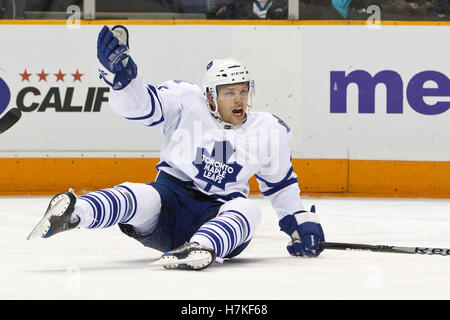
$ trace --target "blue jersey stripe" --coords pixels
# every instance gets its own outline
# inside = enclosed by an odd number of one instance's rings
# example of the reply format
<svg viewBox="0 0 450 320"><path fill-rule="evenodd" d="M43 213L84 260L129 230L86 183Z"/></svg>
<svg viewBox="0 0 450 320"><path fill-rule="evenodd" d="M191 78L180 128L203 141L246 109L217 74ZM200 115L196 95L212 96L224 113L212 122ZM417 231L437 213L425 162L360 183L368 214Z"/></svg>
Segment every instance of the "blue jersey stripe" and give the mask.
<svg viewBox="0 0 450 320"><path fill-rule="evenodd" d="M293 184L299 183L298 182L297 178L291 178L276 186L266 191L265 191L261 193L265 196L269 196Z"/></svg>
<svg viewBox="0 0 450 320"><path fill-rule="evenodd" d="M159 124L164 121L164 114L161 101L158 95L157 90L154 86L150 85L148 85L149 93L152 97L152 100L154 95L158 101L159 107L161 112L161 116L159 120L155 121L150 124L146 125L149 126L154 126Z"/></svg>
<svg viewBox="0 0 450 320"><path fill-rule="evenodd" d="M148 87L156 97L161 108L161 113L162 111L162 105L161 101L157 92L157 90L154 86L150 85L148 85Z"/></svg>
<svg viewBox="0 0 450 320"><path fill-rule="evenodd" d="M164 161L160 161L156 166L156 169L159 170L159 168L164 167L171 167L168 163Z"/></svg>
<svg viewBox="0 0 450 320"><path fill-rule="evenodd" d="M255 174L255 177L259 180L263 182L270 188L275 187L280 184L287 180L291 175L293 172L293 168L292 165L288 172L282 180L278 182L272 183L266 180Z"/></svg>
<svg viewBox="0 0 450 320"><path fill-rule="evenodd" d="M144 116L134 117L126 117L126 119L131 120L144 120L149 118L152 117L155 111L155 100L150 90L147 88L148 93L151 99L151 101L152 107L150 113Z"/></svg>
<svg viewBox="0 0 450 320"><path fill-rule="evenodd" d="M164 117L162 114L161 117L158 121L152 122L153 123L146 125L149 126L154 126L159 124L164 121Z"/></svg>
<svg viewBox="0 0 450 320"><path fill-rule="evenodd" d="M225 195L221 195L215 194L209 195L213 198L217 200L219 199L222 200L229 201L233 199L241 197L246 199L247 197L243 194L239 192L235 192Z"/></svg>

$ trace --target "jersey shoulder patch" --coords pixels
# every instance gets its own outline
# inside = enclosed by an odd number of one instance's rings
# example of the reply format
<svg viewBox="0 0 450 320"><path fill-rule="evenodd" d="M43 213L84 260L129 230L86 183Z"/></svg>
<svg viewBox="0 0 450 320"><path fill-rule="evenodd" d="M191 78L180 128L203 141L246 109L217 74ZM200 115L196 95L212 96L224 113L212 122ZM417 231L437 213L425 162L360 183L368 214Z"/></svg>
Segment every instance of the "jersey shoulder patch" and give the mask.
<svg viewBox="0 0 450 320"><path fill-rule="evenodd" d="M288 134L291 130L289 126L279 117L274 114L271 115L276 118L279 124L283 126L286 130Z"/></svg>
<svg viewBox="0 0 450 320"><path fill-rule="evenodd" d="M288 134L291 130L289 126L279 117L271 113L263 111L253 111L249 113L253 126L268 128L277 128L281 130L285 129Z"/></svg>

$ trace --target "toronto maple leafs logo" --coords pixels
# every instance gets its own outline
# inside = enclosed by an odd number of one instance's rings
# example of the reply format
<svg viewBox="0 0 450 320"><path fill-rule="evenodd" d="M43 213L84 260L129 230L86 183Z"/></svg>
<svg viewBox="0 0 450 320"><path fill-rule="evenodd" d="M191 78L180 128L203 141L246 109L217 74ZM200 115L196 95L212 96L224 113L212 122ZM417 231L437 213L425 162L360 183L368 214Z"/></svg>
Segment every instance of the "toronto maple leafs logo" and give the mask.
<svg viewBox="0 0 450 320"><path fill-rule="evenodd" d="M196 157L193 164L199 171L195 178L197 178L207 183L205 191L209 191L213 185L225 191L225 184L236 181L237 176L243 167L236 162L229 163L230 156L235 152L229 141L216 141L211 154L204 148L197 147Z"/></svg>

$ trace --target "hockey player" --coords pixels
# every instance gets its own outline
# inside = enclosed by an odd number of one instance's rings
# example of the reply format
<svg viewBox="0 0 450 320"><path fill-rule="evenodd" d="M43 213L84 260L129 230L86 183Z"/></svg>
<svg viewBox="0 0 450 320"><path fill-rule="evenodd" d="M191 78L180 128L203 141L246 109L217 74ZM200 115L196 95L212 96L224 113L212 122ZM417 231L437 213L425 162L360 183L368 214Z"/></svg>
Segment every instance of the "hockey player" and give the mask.
<svg viewBox="0 0 450 320"><path fill-rule="evenodd" d="M291 132L287 125L277 117L265 112L249 112L249 102L254 92L254 81L246 67L234 59L213 60L208 63L202 87L183 81L167 81L156 87L144 82L129 52L128 30L121 25L110 28L104 26L98 35L97 56L102 66L99 74L112 88L109 98L110 105L118 114L128 119L156 129L164 136L156 181L145 184L125 182L114 187L93 192L77 197L72 191L60 193L52 199L43 218L29 235L29 239L37 237L47 238L60 232L77 228L106 228L117 224L126 235L136 239L146 246L165 252L157 263L167 268L190 269L199 270L208 267L213 261L236 256L248 246L260 221L260 210L254 201L247 198L249 191L248 180L255 174L262 194L270 201L279 219L279 227L292 238L286 247L292 256L318 256L322 250L319 245L325 238L314 207L308 212L302 204L296 175L293 170L288 143Z"/></svg>

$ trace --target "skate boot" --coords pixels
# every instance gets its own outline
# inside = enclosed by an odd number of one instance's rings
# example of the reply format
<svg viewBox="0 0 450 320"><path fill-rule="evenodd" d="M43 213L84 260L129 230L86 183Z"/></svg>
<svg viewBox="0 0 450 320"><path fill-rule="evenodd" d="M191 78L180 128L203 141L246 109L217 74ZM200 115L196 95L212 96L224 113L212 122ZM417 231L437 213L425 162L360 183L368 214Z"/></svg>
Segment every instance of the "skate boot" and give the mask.
<svg viewBox="0 0 450 320"><path fill-rule="evenodd" d="M73 229L81 222L79 217L76 222L71 222L70 219L73 212L76 201L76 197L71 189L70 191L58 194L52 198L43 217L30 233L27 240L33 239L38 237L47 238L52 236L59 232L66 231Z"/></svg>
<svg viewBox="0 0 450 320"><path fill-rule="evenodd" d="M162 266L167 269L197 270L201 270L206 268L212 264L216 257L214 250L200 245L195 242L187 243L177 248L162 255L160 259L152 264Z"/></svg>

